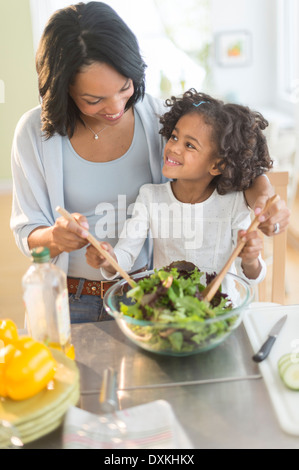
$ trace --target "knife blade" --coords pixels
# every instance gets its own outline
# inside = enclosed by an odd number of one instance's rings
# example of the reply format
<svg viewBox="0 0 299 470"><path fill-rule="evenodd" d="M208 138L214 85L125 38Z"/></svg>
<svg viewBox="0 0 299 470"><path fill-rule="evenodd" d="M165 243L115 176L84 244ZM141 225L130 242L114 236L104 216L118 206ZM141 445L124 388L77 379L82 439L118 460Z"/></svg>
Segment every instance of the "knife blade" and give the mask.
<svg viewBox="0 0 299 470"><path fill-rule="evenodd" d="M275 341L285 322L287 318L287 315L285 315L277 321L271 329L268 335L267 339L263 344L260 349L252 358L255 362L260 362L264 360L269 354Z"/></svg>

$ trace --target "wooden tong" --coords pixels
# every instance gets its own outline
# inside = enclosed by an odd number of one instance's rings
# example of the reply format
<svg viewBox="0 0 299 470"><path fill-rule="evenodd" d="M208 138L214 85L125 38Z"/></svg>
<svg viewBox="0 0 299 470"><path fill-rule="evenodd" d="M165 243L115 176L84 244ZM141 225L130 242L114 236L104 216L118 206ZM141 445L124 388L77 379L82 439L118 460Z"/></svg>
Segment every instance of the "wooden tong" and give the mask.
<svg viewBox="0 0 299 470"><path fill-rule="evenodd" d="M101 243L91 234L85 229L84 229L88 234L87 238L90 243L99 251L114 268L128 283L132 288L136 286L136 284L133 280L119 265L115 260L105 249L101 247ZM81 228L82 228L76 220L69 212L62 208L58 206L55 210L60 213L67 221L73 222Z"/></svg>
<svg viewBox="0 0 299 470"><path fill-rule="evenodd" d="M220 272L202 292L203 300L210 301L214 297L228 270L233 262L239 254L243 248L246 242L240 241L225 264ZM254 218L252 222L247 231L247 233L256 230L259 224L260 223L258 219L262 214L266 212L273 203L279 201L279 196L274 194L267 202L264 208L259 215Z"/></svg>

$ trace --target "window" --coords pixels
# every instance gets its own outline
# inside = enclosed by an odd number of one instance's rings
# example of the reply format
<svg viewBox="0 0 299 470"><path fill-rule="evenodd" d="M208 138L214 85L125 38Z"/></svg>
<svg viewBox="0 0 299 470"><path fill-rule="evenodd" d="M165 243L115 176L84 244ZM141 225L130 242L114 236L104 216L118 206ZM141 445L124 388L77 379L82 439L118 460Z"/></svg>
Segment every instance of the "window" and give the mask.
<svg viewBox="0 0 299 470"><path fill-rule="evenodd" d="M146 72L146 89L148 93L163 98L167 98L172 94L178 94L192 86L199 90L203 89L203 84L209 77L209 71L208 67L211 42L211 35L210 0L151 0L105 0L103 1L115 9L136 35L145 61L148 66ZM64 7L72 3L71 0L30 0L35 51L41 35L48 18L56 9Z"/></svg>
<svg viewBox="0 0 299 470"><path fill-rule="evenodd" d="M278 36L278 83L279 93L282 99L294 103L298 102L299 98L299 34L298 30L299 24L299 4L298 0L277 0Z"/></svg>

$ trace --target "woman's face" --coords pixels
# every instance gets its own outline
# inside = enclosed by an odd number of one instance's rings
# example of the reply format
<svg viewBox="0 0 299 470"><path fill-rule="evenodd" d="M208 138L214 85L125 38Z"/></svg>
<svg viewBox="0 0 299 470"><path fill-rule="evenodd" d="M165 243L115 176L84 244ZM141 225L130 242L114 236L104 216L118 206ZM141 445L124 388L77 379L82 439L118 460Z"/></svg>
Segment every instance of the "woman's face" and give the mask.
<svg viewBox="0 0 299 470"><path fill-rule="evenodd" d="M88 116L105 125L113 125L120 122L124 114L126 105L128 101L134 93L133 81L117 72L114 68L107 64L96 62L88 66L85 66L75 77L74 83L69 88L69 93L75 103L81 112L83 116Z"/></svg>

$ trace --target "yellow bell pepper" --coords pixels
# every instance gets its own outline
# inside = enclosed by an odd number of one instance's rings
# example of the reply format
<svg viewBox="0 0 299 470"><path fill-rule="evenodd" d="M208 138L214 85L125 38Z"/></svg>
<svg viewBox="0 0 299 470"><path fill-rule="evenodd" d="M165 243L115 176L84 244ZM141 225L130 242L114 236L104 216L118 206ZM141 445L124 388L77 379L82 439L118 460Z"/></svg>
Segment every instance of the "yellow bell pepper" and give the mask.
<svg viewBox="0 0 299 470"><path fill-rule="evenodd" d="M4 345L4 346L17 340L18 340L18 334L17 327L13 321L9 319L0 319L0 345Z"/></svg>
<svg viewBox="0 0 299 470"><path fill-rule="evenodd" d="M9 397L14 400L22 400L30 398L38 393L46 387L49 382L53 379L56 371L56 362L47 346L29 337L20 337L20 339L2 349L2 354L4 357L4 362L0 363L0 395Z"/></svg>
<svg viewBox="0 0 299 470"><path fill-rule="evenodd" d="M16 352L16 348L12 344L8 344L8 345L2 348L0 348L0 396L2 397L6 397L7 395L5 373L7 365L8 364L15 353Z"/></svg>

